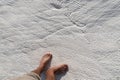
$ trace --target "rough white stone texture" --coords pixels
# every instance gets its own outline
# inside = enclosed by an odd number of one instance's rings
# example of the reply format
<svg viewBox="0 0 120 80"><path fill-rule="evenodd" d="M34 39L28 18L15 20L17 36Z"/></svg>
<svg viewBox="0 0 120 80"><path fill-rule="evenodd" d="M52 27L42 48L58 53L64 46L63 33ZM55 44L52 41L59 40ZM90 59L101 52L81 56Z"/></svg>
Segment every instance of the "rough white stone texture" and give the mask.
<svg viewBox="0 0 120 80"><path fill-rule="evenodd" d="M51 51L53 55L53 58L51 66L58 65L58 64L67 63L69 66L69 72L65 75L61 79L59 75L57 78L63 80L120 80L120 0L0 0L0 80L5 80L9 78L14 78L14 76L19 76L34 69L39 63L41 56L47 51ZM41 80L45 80L43 76Z"/></svg>

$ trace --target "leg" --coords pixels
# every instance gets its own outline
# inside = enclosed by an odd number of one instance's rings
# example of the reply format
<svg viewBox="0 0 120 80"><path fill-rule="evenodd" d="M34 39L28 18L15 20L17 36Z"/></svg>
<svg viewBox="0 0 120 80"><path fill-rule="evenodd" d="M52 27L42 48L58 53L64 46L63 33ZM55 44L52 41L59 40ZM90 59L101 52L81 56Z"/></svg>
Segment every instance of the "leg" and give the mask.
<svg viewBox="0 0 120 80"><path fill-rule="evenodd" d="M58 73L63 73L68 71L68 66L65 64L61 65L58 66L54 67L53 67L47 70L46 74L47 76L46 75L46 80L55 80L55 74Z"/></svg>
<svg viewBox="0 0 120 80"><path fill-rule="evenodd" d="M31 72L33 72L39 75L42 73L48 63L52 58L52 56L49 52L48 54L45 54L42 58L40 62L40 64L36 69Z"/></svg>
<svg viewBox="0 0 120 80"><path fill-rule="evenodd" d="M13 79L10 80L40 80L40 76L39 76L43 71L46 67L48 63L52 58L52 56L49 52L48 54L45 54L42 58L40 62L40 64L36 69L29 73L23 75L19 77L17 77Z"/></svg>

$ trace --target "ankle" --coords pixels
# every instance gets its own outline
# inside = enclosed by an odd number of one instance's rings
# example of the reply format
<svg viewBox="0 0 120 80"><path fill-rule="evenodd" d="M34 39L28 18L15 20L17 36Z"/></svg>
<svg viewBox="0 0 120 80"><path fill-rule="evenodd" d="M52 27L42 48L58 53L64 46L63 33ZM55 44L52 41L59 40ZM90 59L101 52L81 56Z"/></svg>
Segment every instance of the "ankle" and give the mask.
<svg viewBox="0 0 120 80"><path fill-rule="evenodd" d="M37 69L36 69L31 72L33 72L39 75L41 74L41 71Z"/></svg>

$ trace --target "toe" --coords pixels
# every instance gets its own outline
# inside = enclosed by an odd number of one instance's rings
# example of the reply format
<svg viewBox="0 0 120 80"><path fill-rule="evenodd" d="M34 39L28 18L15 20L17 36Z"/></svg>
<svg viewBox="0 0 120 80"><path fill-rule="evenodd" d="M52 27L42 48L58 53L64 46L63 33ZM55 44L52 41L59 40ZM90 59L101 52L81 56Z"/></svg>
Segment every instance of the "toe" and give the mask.
<svg viewBox="0 0 120 80"><path fill-rule="evenodd" d="M51 53L47 53L46 56L48 59L52 59L52 54Z"/></svg>
<svg viewBox="0 0 120 80"><path fill-rule="evenodd" d="M63 71L68 71L68 66L69 65L65 64L63 69L65 70Z"/></svg>
<svg viewBox="0 0 120 80"><path fill-rule="evenodd" d="M51 56L53 55L49 52L47 52L46 54L47 56Z"/></svg>
<svg viewBox="0 0 120 80"><path fill-rule="evenodd" d="M49 53L49 55L52 59L52 54Z"/></svg>

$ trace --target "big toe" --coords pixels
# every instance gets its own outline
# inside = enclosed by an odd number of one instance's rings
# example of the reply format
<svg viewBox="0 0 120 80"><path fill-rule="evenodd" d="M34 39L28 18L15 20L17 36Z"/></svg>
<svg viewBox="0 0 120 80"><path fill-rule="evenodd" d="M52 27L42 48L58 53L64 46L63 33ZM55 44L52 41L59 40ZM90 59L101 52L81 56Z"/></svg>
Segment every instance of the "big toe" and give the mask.
<svg viewBox="0 0 120 80"><path fill-rule="evenodd" d="M50 53L46 53L47 56L51 56L53 55L49 52Z"/></svg>
<svg viewBox="0 0 120 80"><path fill-rule="evenodd" d="M68 65L66 64L65 63L61 69L62 69L62 72L67 72L68 70Z"/></svg>
<svg viewBox="0 0 120 80"><path fill-rule="evenodd" d="M52 58L52 54L50 53L46 53L45 56L48 57Z"/></svg>

